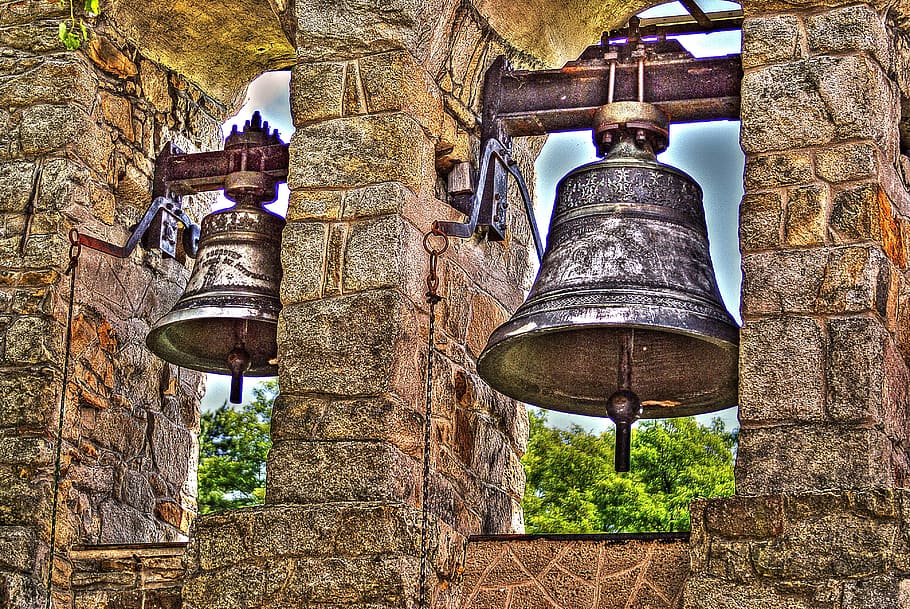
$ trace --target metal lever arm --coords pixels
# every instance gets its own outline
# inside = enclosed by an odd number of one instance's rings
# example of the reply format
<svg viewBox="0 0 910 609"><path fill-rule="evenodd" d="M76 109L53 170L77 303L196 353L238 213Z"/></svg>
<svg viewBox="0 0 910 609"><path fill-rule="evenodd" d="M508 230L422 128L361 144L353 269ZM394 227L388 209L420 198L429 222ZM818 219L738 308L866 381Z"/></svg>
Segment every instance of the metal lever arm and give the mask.
<svg viewBox="0 0 910 609"><path fill-rule="evenodd" d="M188 256L195 257L200 233L200 229L174 200L163 196L153 198L152 203L141 220L135 227L126 244L122 247L83 233L79 233L79 244L118 258L126 258L131 254L153 222L159 212L165 213L173 217L185 226L184 239L184 248Z"/></svg>
<svg viewBox="0 0 910 609"><path fill-rule="evenodd" d="M533 211L533 204L525 181L515 161L511 159L509 152L501 142L494 138L486 140L482 153L478 181L470 202L470 212L465 222L442 221L435 222L434 226L447 236L465 239L470 238L478 227L483 198L493 174L494 167L492 163L498 163L515 178L520 190L538 258L542 260L543 252L543 246Z"/></svg>

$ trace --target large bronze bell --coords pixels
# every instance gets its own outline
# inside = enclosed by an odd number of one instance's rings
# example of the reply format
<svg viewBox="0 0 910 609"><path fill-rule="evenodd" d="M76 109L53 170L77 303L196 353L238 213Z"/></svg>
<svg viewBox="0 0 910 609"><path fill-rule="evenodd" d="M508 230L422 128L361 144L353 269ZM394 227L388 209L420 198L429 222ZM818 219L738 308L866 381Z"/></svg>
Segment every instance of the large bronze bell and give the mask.
<svg viewBox="0 0 910 609"><path fill-rule="evenodd" d="M527 299L510 320L495 330L478 360L478 372L491 386L510 397L549 409L594 416L610 415L617 424L616 470L628 471L629 427L638 416L653 418L691 415L725 408L737 404L738 327L722 304L710 258L700 186L686 173L656 161L655 155L667 147L667 117L654 106L640 102L616 102L598 110L594 131L601 159L572 171L559 181L546 249L538 276Z"/></svg>
<svg viewBox="0 0 910 609"><path fill-rule="evenodd" d="M277 374L277 324L280 311L279 287L282 276L280 257L280 241L285 219L263 208L261 204L276 200L276 184L268 175L254 171L238 171L228 175L224 187L225 195L237 203L234 207L210 214L203 219L196 261L184 293L172 309L152 326L146 341L149 349L165 360L183 367L205 372L232 375L230 401L236 403L241 401L243 376L271 376ZM241 146L250 141L269 136L266 122L263 135L248 127L244 132L232 134L224 147Z"/></svg>

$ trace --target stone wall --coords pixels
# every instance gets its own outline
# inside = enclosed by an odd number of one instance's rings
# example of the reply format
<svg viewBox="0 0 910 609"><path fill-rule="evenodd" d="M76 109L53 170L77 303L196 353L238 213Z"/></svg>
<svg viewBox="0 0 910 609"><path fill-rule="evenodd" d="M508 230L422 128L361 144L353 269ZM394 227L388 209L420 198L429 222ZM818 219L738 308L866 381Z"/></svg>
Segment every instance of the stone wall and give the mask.
<svg viewBox="0 0 910 609"><path fill-rule="evenodd" d="M904 485L908 470L906 329L899 321L906 317L905 281L908 198L905 184L897 177L899 100L897 88L891 79L892 56L887 29L875 12L861 5L808 14L774 14L748 19L744 25L743 147L747 154L742 221L742 241L744 274L740 420L742 424L737 472L738 494Z"/></svg>
<svg viewBox="0 0 910 609"><path fill-rule="evenodd" d="M743 285L739 415L742 427L736 466L736 497L698 502L692 506L692 569L683 604L688 609L729 607L848 609L910 606L906 592L907 558L904 487L910 471L910 443L907 350L907 247L910 200L900 167L907 162L900 152L901 91L898 82L908 59L895 51L896 34L872 6L800 6L760 2L746 5L748 17L743 26L742 145L747 155L741 221Z"/></svg>
<svg viewBox="0 0 910 609"><path fill-rule="evenodd" d="M421 241L435 219L456 219L459 215L444 204L444 176L453 162L473 160L478 146L479 83L487 66L503 51L521 62L523 56L507 47L467 3L443 2L397 5L382 11L359 5L341 14L298 1L281 17L297 47L298 62L291 73L291 107L297 131L292 139L289 182L291 197L282 247L282 312L278 335L280 395L273 409L266 506L198 519L184 596L187 609L303 603L406 608L416 605L421 507L431 510L430 586L452 578L460 571L467 534L522 532L521 510L524 476L519 458L525 447L528 423L522 406L495 394L477 379L473 364L489 333L519 304L531 278L529 231L516 195L511 213L513 230L507 242L491 243L479 237L452 244L440 263L442 302L436 312L430 493L421 496L428 319L425 277L429 260ZM527 170L533 157L521 143L516 152Z"/></svg>
<svg viewBox="0 0 910 609"><path fill-rule="evenodd" d="M53 467L70 279L62 273L67 265L70 227L121 245L150 202L153 158L172 139L185 150L216 147L220 142L219 122L225 110L184 79L147 60L100 20L91 43L79 52L65 51L57 38L57 26L66 13L55 3L37 1L0 2L0 297L0 605L18 609L43 604L43 582L46 577L53 481ZM195 469L200 375L164 364L144 349L148 324L166 311L179 294L187 272L180 262L141 251L122 261L83 248L75 279L71 371L64 422L56 579L62 602L69 570L63 551L75 543L160 541L184 538L195 510ZM187 201L190 214L200 219L208 200Z"/></svg>
<svg viewBox="0 0 910 609"><path fill-rule="evenodd" d="M692 529L691 554L693 577L688 586L686 607L788 609L903 609L910 607L910 499L906 491L881 490L850 493L837 492L793 495L771 495L758 498L730 498L696 501L692 507Z"/></svg>

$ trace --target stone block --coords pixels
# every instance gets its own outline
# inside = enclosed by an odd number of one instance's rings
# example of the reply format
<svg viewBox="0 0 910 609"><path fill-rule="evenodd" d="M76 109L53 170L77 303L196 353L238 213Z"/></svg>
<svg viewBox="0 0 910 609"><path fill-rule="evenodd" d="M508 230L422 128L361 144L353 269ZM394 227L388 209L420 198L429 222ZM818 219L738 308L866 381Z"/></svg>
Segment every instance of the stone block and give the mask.
<svg viewBox="0 0 910 609"><path fill-rule="evenodd" d="M345 63L297 63L291 71L290 99L291 111L295 126L300 127L316 122L342 117L342 100L344 89Z"/></svg>
<svg viewBox="0 0 910 609"><path fill-rule="evenodd" d="M259 607L265 602L263 597L266 591L266 583L269 579L270 571L276 572L273 576L280 574L284 565L279 562L262 564L240 564L210 572L194 573L187 578L182 589L184 607L188 609L235 609L239 607Z"/></svg>
<svg viewBox="0 0 910 609"><path fill-rule="evenodd" d="M787 191L786 217L784 223L784 241L787 245L801 247L824 244L825 240L827 227L827 188L813 185L791 189Z"/></svg>
<svg viewBox="0 0 910 609"><path fill-rule="evenodd" d="M836 599L832 599L826 596L820 599L815 597L814 589L798 591L777 588L771 583L763 583L746 584L739 582L729 582L723 577L700 575L688 579L683 597L682 609L714 609L720 607L733 607L771 609L839 609L839 604Z"/></svg>
<svg viewBox="0 0 910 609"><path fill-rule="evenodd" d="M90 171L84 166L67 159L52 159L45 163L41 178L40 192L36 202L36 210L63 210L78 206L91 206L91 189L92 179Z"/></svg>
<svg viewBox="0 0 910 609"><path fill-rule="evenodd" d="M5 344L4 361L8 365L56 364L63 338L59 333L63 331L50 320L36 317L20 317L14 319L6 331L4 340Z"/></svg>
<svg viewBox="0 0 910 609"><path fill-rule="evenodd" d="M443 15L448 14L440 0L433 0L429 2L416 2L412 0L395 0L380 7L366 0L356 0L346 5L343 10L336 4L327 0L309 1L296 0L290 3L294 22L294 40L299 61L321 61L357 57L392 50L406 49L417 57L425 57L430 39L425 29L438 21Z"/></svg>
<svg viewBox="0 0 910 609"><path fill-rule="evenodd" d="M325 265L328 225L321 222L289 222L282 231L281 262L284 273L280 289L280 296L283 305L297 303L317 298L322 292Z"/></svg>
<svg viewBox="0 0 910 609"><path fill-rule="evenodd" d="M402 251L408 241L415 243L414 235L407 234L405 223L399 215L390 215L352 223L344 252L344 261L342 273L342 290L346 293L381 288L392 288L400 285L404 259L409 259Z"/></svg>
<svg viewBox="0 0 910 609"><path fill-rule="evenodd" d="M77 59L75 55L59 54L53 59L37 60L15 77L8 80L0 88L0 108L24 108L49 103L80 106L85 110L90 109L94 102L97 85L97 81L89 66Z"/></svg>
<svg viewBox="0 0 910 609"><path fill-rule="evenodd" d="M31 479L31 472L20 465L0 465L0 522L5 526L26 525L33 526L45 521L49 516L45 511L49 506L45 504L45 498L50 496L51 490L51 480L44 481Z"/></svg>
<svg viewBox="0 0 910 609"><path fill-rule="evenodd" d="M152 512L150 508L147 514L139 512L135 508L111 501L105 501L97 508L101 518L100 531L101 529L100 543L125 544L125 543L154 542L162 540L163 531L152 519Z"/></svg>
<svg viewBox="0 0 910 609"><path fill-rule="evenodd" d="M72 144L87 135L90 119L87 113L78 106L40 104L24 109L20 134L23 153L30 155L38 155L59 149Z"/></svg>
<svg viewBox="0 0 910 609"><path fill-rule="evenodd" d="M880 607L894 607L898 609L902 609L906 606L899 603L900 589L897 577L889 575L885 575L847 582L844 586L843 593L843 609L876 609Z"/></svg>
<svg viewBox="0 0 910 609"><path fill-rule="evenodd" d="M159 413L149 412L148 421L149 428L146 434L149 452L153 461L157 466L158 474L176 488L182 487L190 472L195 468L198 451L198 445L195 437L182 426L175 423Z"/></svg>
<svg viewBox="0 0 910 609"><path fill-rule="evenodd" d="M209 571L247 562L275 561L286 558L309 557L356 557L386 554L416 555L418 550L420 512L414 508L397 503L342 503L302 506L264 506L201 516L197 521L194 539L198 549L198 568Z"/></svg>
<svg viewBox="0 0 910 609"><path fill-rule="evenodd" d="M733 497L695 500L691 506L693 528L703 520L704 531L712 536L736 539L768 539L782 534L784 526L784 505L781 497L772 495L764 497Z"/></svg>
<svg viewBox="0 0 910 609"><path fill-rule="evenodd" d="M742 80L742 146L747 154L823 145L849 139L870 139L885 150L893 148L893 126L897 120L887 78L880 68L868 59L860 56L816 57L748 72Z"/></svg>
<svg viewBox="0 0 910 609"><path fill-rule="evenodd" d="M279 362L282 391L292 394L319 393L340 396L375 396L387 392L400 381L420 380L416 369L410 370L413 379L393 379L403 353L399 353L410 325L415 323L405 309L404 300L399 293L391 290L365 292L343 297L317 300L287 306L283 309L279 324Z"/></svg>
<svg viewBox="0 0 910 609"><path fill-rule="evenodd" d="M0 569L5 570L9 569L22 572L31 572L35 564L37 544L37 529L31 527L13 526L0 526Z"/></svg>
<svg viewBox="0 0 910 609"><path fill-rule="evenodd" d="M291 574L281 588L282 596L295 603L300 599L306 599L315 606L331 604L368 607L385 606L405 606L409 600L415 598L418 567L418 558L392 555L349 558L299 559L294 562Z"/></svg>
<svg viewBox="0 0 910 609"><path fill-rule="evenodd" d="M816 152L815 168L817 176L831 183L837 183L872 178L876 175L878 167L878 149L870 142L861 142L821 149Z"/></svg>
<svg viewBox="0 0 910 609"><path fill-rule="evenodd" d="M898 522L867 518L844 510L830 510L812 509L807 518L799 518L790 514L784 534L768 543L754 546L752 559L757 573L766 578L803 581L823 581L827 579L857 579L884 574L889 567L886 548L890 548L898 532Z"/></svg>
<svg viewBox="0 0 910 609"><path fill-rule="evenodd" d="M828 252L823 249L800 250L748 253L743 255L742 264L743 273L742 304L743 313L746 318L777 313L810 313L814 311L828 263Z"/></svg>
<svg viewBox="0 0 910 609"><path fill-rule="evenodd" d="M346 220L401 213L409 203L413 206L414 194L399 183L395 182L386 182L347 191L344 195L342 217Z"/></svg>
<svg viewBox="0 0 910 609"><path fill-rule="evenodd" d="M502 305L487 294L482 292L477 292L471 298L471 320L467 330L466 345L470 351L475 357L479 355L485 346L492 332L509 318L509 313Z"/></svg>
<svg viewBox="0 0 910 609"><path fill-rule="evenodd" d="M396 180L416 192L422 184L428 182L435 175L433 163L433 146L418 123L404 113L348 117L326 121L298 128L291 140L290 174L287 181L291 190L311 188L351 188Z"/></svg>
<svg viewBox="0 0 910 609"><path fill-rule="evenodd" d="M774 188L812 184L815 180L811 155L805 151L796 150L787 152L758 155L751 155L747 158L744 171L744 183L747 191L762 190Z"/></svg>
<svg viewBox="0 0 910 609"><path fill-rule="evenodd" d="M891 440L878 430L831 425L798 425L757 429L744 426L740 433L739 446L735 471L737 495L759 495L775 493L801 493L835 489L870 489L893 484L890 458Z"/></svg>
<svg viewBox="0 0 910 609"><path fill-rule="evenodd" d="M823 271L816 276L822 280L817 289L814 310L819 313L841 313L876 312L884 319L888 319L888 304L891 288L891 276L890 263L878 248L845 247L828 250L827 262Z"/></svg>
<svg viewBox="0 0 910 609"><path fill-rule="evenodd" d="M13 427L20 429L40 429L48 424L57 406L57 390L60 382L55 379L55 375L49 372L32 371L27 369L15 374L6 371L0 378L0 428Z"/></svg>
<svg viewBox="0 0 910 609"><path fill-rule="evenodd" d="M781 244L781 230L783 215L783 198L780 192L757 192L747 194L743 197L740 209L740 243L744 252L774 248Z"/></svg>
<svg viewBox="0 0 910 609"><path fill-rule="evenodd" d="M138 67L110 40L103 35L93 35L85 48L86 54L99 68L122 79L128 79L138 74Z"/></svg>
<svg viewBox="0 0 910 609"><path fill-rule="evenodd" d="M340 501L378 501L401 500L415 503L420 487L421 467L417 461L405 455L389 442L357 441L320 442L287 440L274 443L268 457L266 500L267 504L307 504Z"/></svg>
<svg viewBox="0 0 910 609"><path fill-rule="evenodd" d="M801 42L804 37L801 31L798 17L794 15L772 15L765 17L754 17L745 19L742 26L742 47L743 67L747 69L777 63L788 62L801 57Z"/></svg>
<svg viewBox="0 0 910 609"><path fill-rule="evenodd" d="M870 5L855 5L837 8L828 12L805 16L805 26L808 49L812 55L830 55L853 52L865 52L872 56L884 69L888 69L891 62L891 47L890 38L885 23Z"/></svg>
<svg viewBox="0 0 910 609"><path fill-rule="evenodd" d="M878 187L874 184L862 184L857 186L851 186L835 192L833 198L833 204L830 222L831 227L842 240L846 242L877 240L881 234L879 223L878 194Z"/></svg>
<svg viewBox="0 0 910 609"><path fill-rule="evenodd" d="M10 437L0 437L0 464L18 465L30 468L45 467L51 465L54 461L52 446L44 437L37 437L8 436Z"/></svg>
<svg viewBox="0 0 910 609"><path fill-rule="evenodd" d="M289 200L289 206L286 219L289 223L314 220L327 221L338 219L340 214L343 191L306 190L291 192Z"/></svg>
<svg viewBox="0 0 910 609"><path fill-rule="evenodd" d="M109 126L116 128L127 141L134 141L132 109L129 99L102 91L100 94L100 108L103 118Z"/></svg>
<svg viewBox="0 0 910 609"><path fill-rule="evenodd" d="M883 393L885 380L884 343L892 338L880 321L870 318L844 318L827 320L828 352L828 361L826 366L827 408L828 415L834 420L856 423L881 424L883 412Z"/></svg>
<svg viewBox="0 0 910 609"><path fill-rule="evenodd" d="M364 56L359 61L363 89L366 95L368 112L372 113L393 112L401 111L412 117L431 133L439 133L442 125L443 105L442 99L436 83L423 66L419 65L410 53L398 51Z"/></svg>
<svg viewBox="0 0 910 609"><path fill-rule="evenodd" d="M142 97L153 105L156 111L163 114L169 114L173 108L173 99L171 96L167 74L153 62L142 59L139 64L139 78L141 86Z"/></svg>
<svg viewBox="0 0 910 609"><path fill-rule="evenodd" d="M378 397L354 399L328 399L317 395L305 396L296 396L283 393L277 398L273 408L271 434L272 440L351 441L365 440L390 442L406 454L417 457L421 455L423 440L423 415L410 404L391 397Z"/></svg>
<svg viewBox="0 0 910 609"><path fill-rule="evenodd" d="M787 421L820 421L824 419L825 389L825 346L820 325L812 319L800 318L747 320L741 332L740 357L740 406L739 417L743 426L760 423L781 423Z"/></svg>
<svg viewBox="0 0 910 609"><path fill-rule="evenodd" d="M23 213L30 198L35 170L35 167L30 161L16 161L0 163L0 211L4 212Z"/></svg>

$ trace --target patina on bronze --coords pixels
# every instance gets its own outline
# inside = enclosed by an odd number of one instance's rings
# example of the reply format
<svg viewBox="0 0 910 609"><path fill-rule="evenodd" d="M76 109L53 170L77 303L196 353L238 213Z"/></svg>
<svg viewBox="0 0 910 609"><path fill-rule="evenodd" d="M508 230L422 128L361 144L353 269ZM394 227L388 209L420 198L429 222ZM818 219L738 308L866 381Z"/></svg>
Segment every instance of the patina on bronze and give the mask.
<svg viewBox="0 0 910 609"><path fill-rule="evenodd" d="M285 220L261 206L276 199L278 179L259 169L256 152L278 146L277 135L268 134L268 123L259 124L258 113L243 131L232 133L225 145L225 152L238 157L238 165L221 178L226 197L236 202L236 206L207 215L202 223L197 259L184 293L171 310L153 325L146 339L148 348L166 361L194 370L230 375L232 380L230 401L241 402L243 376L269 376L277 374L277 325L280 309L279 288L282 275L280 260L280 239Z"/></svg>
<svg viewBox="0 0 910 609"><path fill-rule="evenodd" d="M699 185L685 173L656 161L655 155L667 147L667 117L654 106L641 102L616 102L602 107L595 117L594 139L602 159L573 170L559 182L544 259L528 299L505 324L496 329L478 360L478 373L495 389L518 400L550 409L592 416L604 416L609 403L626 431L634 418L628 417L640 395L640 415L647 418L684 416L722 409L737 404L738 327L721 302L709 253L707 232Z"/></svg>

